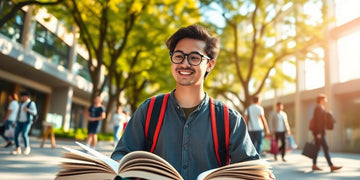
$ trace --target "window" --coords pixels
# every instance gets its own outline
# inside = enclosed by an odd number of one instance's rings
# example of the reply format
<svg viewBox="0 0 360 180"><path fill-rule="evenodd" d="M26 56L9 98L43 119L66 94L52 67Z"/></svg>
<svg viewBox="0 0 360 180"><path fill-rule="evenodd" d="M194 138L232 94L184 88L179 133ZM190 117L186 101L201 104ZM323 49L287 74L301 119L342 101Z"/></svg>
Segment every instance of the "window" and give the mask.
<svg viewBox="0 0 360 180"><path fill-rule="evenodd" d="M22 39L23 30L25 15L26 14L23 10L16 12L16 15L4 24L0 29L0 33L10 38L10 39L19 43L21 43ZM5 2L1 1L3 2L0 1L0 17L2 17L11 10L11 8L10 1Z"/></svg>
<svg viewBox="0 0 360 180"><path fill-rule="evenodd" d="M339 69L339 78L340 82L343 82L360 78L360 73L359 69L360 65L360 53L358 49L360 45L360 31L358 32L357 32L339 39L338 42L338 47Z"/></svg>
<svg viewBox="0 0 360 180"><path fill-rule="evenodd" d="M86 80L91 81L90 73L89 72L87 63L89 62L86 59L79 55L77 55L76 62L74 65L73 70L74 70L74 74L80 75L81 76L86 79Z"/></svg>
<svg viewBox="0 0 360 180"><path fill-rule="evenodd" d="M68 67L68 63L70 47L68 45L55 35L46 29L45 27L38 23L36 23L35 34L35 38L32 49L35 51L48 58L55 64L63 66L67 68Z"/></svg>

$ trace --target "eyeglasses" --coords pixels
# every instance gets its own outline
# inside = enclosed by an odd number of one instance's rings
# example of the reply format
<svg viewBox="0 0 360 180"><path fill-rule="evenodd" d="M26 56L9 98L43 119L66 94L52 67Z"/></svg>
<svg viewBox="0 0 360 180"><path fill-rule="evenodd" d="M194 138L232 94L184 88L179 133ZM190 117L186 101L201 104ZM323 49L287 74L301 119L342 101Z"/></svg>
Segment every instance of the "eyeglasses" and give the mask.
<svg viewBox="0 0 360 180"><path fill-rule="evenodd" d="M203 58L207 58L206 59L209 63L210 58L208 56L200 54L199 52L192 52L188 54L186 54L181 51L173 51L175 52L170 52L171 59L172 63L177 64L181 64L185 58L185 56L187 56L187 60L190 65L197 66L202 62Z"/></svg>

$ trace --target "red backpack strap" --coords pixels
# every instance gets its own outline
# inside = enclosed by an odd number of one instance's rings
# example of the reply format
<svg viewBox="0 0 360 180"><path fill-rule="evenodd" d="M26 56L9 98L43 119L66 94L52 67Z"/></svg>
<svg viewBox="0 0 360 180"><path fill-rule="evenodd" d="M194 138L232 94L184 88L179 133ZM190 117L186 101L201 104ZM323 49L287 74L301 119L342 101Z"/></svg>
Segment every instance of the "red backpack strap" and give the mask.
<svg viewBox="0 0 360 180"><path fill-rule="evenodd" d="M213 138L214 148L218 162L219 166L223 166L229 164L229 141L230 133L229 114L228 107L224 104L219 101L215 100L215 102L211 97L210 99L210 109L211 121Z"/></svg>
<svg viewBox="0 0 360 180"><path fill-rule="evenodd" d="M163 121L166 109L167 101L170 93L166 93L161 95L152 97L150 100L147 112L147 114L145 123L145 127L144 131L146 140L145 147L147 151L152 152L153 152L156 146L158 138Z"/></svg>

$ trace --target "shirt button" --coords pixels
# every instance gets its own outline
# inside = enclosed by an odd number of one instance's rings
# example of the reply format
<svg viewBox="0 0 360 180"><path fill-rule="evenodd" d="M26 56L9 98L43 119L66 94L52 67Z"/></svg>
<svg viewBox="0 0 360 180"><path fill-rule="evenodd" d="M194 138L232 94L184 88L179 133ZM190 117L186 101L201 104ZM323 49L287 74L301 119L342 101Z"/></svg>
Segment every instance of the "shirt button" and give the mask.
<svg viewBox="0 0 360 180"><path fill-rule="evenodd" d="M187 169L188 166L187 165L183 165L183 169Z"/></svg>

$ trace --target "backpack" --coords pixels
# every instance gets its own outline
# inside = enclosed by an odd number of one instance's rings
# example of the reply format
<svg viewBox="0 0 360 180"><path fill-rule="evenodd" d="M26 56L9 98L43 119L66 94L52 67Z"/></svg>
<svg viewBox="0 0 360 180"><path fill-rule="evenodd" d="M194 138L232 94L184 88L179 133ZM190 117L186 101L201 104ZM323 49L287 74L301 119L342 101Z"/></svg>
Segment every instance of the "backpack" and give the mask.
<svg viewBox="0 0 360 180"><path fill-rule="evenodd" d="M326 113L326 129L331 130L334 128L335 119L333 115L331 113L327 112Z"/></svg>
<svg viewBox="0 0 360 180"><path fill-rule="evenodd" d="M34 123L38 121L39 117L39 115L38 114L40 113L36 113L35 115L31 114L28 112L27 113L27 117L30 118L28 117L33 116L32 122ZM27 105L27 106L25 107L30 108L31 103L35 103L32 101L30 101Z"/></svg>
<svg viewBox="0 0 360 180"><path fill-rule="evenodd" d="M311 131L315 131L314 130L315 123L314 118L312 118L309 123L309 127L307 128Z"/></svg>
<svg viewBox="0 0 360 180"><path fill-rule="evenodd" d="M215 153L219 166L223 166L229 164L229 139L230 133L229 114L228 107L224 104L219 101L210 98L210 112L212 129L213 141L214 145ZM153 152L156 146L159 134L163 121L166 109L168 97L169 97L170 93L162 94L162 95L151 97L146 116L145 129L144 129L146 141L145 147L149 152Z"/></svg>

